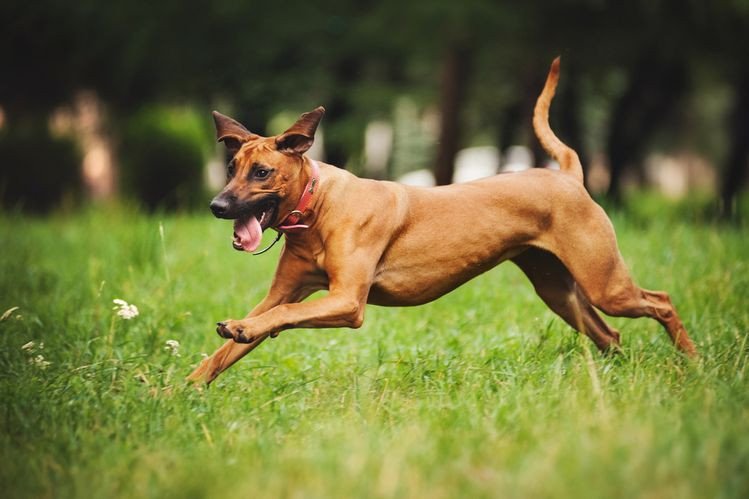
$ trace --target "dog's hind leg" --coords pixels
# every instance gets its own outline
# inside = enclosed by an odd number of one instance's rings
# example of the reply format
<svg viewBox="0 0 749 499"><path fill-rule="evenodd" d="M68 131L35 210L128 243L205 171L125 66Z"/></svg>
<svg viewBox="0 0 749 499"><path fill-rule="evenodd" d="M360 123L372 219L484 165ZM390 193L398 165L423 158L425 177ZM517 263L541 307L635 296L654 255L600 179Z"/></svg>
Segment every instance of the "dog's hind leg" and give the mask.
<svg viewBox="0 0 749 499"><path fill-rule="evenodd" d="M691 356L696 356L696 350L666 292L644 290L634 284L618 250L615 235L610 221L602 209L588 200L578 197L557 203L555 230L544 234L539 243L559 258L558 264L548 264L548 257L539 257L537 253L524 254L515 259L533 282L538 293L550 307L574 327L593 325L593 341L604 343L606 325L591 308L590 303L608 315L634 318L646 316L655 319L661 323L678 349ZM559 57L552 64L543 90L534 109L534 130L544 149L560 163L561 170L575 177L582 183L583 175L578 155L558 139L549 126L548 118L549 106L554 95L559 77ZM569 275L569 281L577 286L573 293L572 284L562 284L564 276L557 271L560 265ZM536 269L543 266L537 258L551 266L552 273ZM555 284L543 282L556 274ZM575 317L579 313L581 320Z"/></svg>
<svg viewBox="0 0 749 499"><path fill-rule="evenodd" d="M660 291L651 291L640 288L633 281L616 245L616 240L609 222L602 217L598 217L598 221L592 217L584 229L577 230L574 224L565 232L565 236L556 247L555 253L568 269L584 295L593 306L610 316L635 318L647 317L657 320L666 330L675 346L689 356L695 356L697 352L667 293Z"/></svg>
<svg viewBox="0 0 749 499"><path fill-rule="evenodd" d="M591 301L607 315L632 318L647 317L657 320L666 330L675 346L684 353L692 357L697 356L697 351L667 293L662 291L651 291L640 288L633 284L631 287L624 287L612 286L614 290L608 289L602 294L597 293L592 296Z"/></svg>
<svg viewBox="0 0 749 499"><path fill-rule="evenodd" d="M587 335L601 351L619 350L619 333L604 321L581 292L577 284L571 274L558 258L549 252L536 248L530 248L511 260L525 273L534 287L536 292L549 307L553 311L568 323L574 329Z"/></svg>

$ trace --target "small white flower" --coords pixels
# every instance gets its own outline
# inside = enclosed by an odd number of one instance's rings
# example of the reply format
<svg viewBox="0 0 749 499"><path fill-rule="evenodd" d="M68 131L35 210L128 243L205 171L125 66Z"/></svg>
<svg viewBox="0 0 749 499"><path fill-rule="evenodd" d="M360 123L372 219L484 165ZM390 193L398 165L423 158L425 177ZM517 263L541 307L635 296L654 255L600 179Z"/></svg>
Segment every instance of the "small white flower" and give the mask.
<svg viewBox="0 0 749 499"><path fill-rule="evenodd" d="M114 299L113 302L116 306L112 309L116 311L117 315L125 320L129 320L139 315L138 309L134 304L129 304L125 301L121 299Z"/></svg>
<svg viewBox="0 0 749 499"><path fill-rule="evenodd" d="M43 356L40 354L34 357L29 359L29 362L37 367L41 369L46 369L50 364L51 366L51 362L45 360Z"/></svg>
<svg viewBox="0 0 749 499"><path fill-rule="evenodd" d="M179 356L179 349L180 345L178 341L176 340L166 340L164 349L169 351L171 355L175 356Z"/></svg>
<svg viewBox="0 0 749 499"><path fill-rule="evenodd" d="M30 355L37 351L38 350L43 350L44 348L44 342L39 342L38 344L34 341L33 340L28 342L21 346L21 349L25 351Z"/></svg>
<svg viewBox="0 0 749 499"><path fill-rule="evenodd" d="M0 321L3 321L9 318L13 315L13 313L20 309L16 306L5 311L0 317ZM18 318L21 315L17 315Z"/></svg>

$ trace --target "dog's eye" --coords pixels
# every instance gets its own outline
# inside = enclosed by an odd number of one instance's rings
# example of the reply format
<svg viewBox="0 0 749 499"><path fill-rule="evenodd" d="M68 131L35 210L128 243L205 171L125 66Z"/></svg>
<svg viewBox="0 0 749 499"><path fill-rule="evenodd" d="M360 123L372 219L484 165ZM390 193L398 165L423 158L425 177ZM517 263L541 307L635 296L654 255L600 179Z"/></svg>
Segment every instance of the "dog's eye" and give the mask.
<svg viewBox="0 0 749 499"><path fill-rule="evenodd" d="M235 164L232 162L230 162L227 166L227 177L230 178L234 177L236 169Z"/></svg>
<svg viewBox="0 0 749 499"><path fill-rule="evenodd" d="M267 178L270 173L270 170L262 168L259 168L254 171L254 177L260 179L262 179Z"/></svg>

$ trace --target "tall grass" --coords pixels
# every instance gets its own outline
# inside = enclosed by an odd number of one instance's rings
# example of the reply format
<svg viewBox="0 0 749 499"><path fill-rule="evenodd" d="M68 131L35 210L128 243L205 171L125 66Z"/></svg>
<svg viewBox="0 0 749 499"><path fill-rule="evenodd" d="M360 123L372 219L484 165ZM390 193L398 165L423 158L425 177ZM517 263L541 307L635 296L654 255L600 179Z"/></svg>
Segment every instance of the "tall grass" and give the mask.
<svg viewBox="0 0 749 499"><path fill-rule="evenodd" d="M275 253L255 258L230 249L231 224L202 216L143 216L120 209L105 209L41 220L6 215L0 219L0 313L18 306L0 321L0 489L5 497L370 497L747 497L749 493L749 306L749 244L744 226L697 225L671 217L639 217L636 211L614 216L623 255L641 286L669 291L702 355L693 363L677 354L655 321L610 319L623 335L624 355L604 358L544 307L518 269L506 263L436 302L419 308L390 309L370 307L361 330L293 330L269 341L219 378L209 390L197 391L183 384L184 375L222 342L213 331L215 321L242 315L263 296L275 266ZM140 316L125 321L112 310L115 297L138 305ZM179 340L179 357L166 347L166 340Z"/></svg>

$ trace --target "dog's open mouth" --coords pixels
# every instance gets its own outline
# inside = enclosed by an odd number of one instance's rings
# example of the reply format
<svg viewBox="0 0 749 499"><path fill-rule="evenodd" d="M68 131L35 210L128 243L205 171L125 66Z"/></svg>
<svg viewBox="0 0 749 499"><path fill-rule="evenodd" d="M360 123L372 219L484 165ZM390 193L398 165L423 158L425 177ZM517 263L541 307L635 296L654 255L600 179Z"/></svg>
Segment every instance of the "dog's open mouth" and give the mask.
<svg viewBox="0 0 749 499"><path fill-rule="evenodd" d="M256 250L261 243L263 231L270 225L275 216L276 207L276 203L271 201L263 204L257 212L241 216L234 221L234 234L233 245L234 249L241 251L252 252Z"/></svg>

